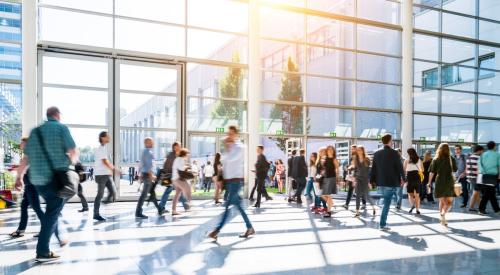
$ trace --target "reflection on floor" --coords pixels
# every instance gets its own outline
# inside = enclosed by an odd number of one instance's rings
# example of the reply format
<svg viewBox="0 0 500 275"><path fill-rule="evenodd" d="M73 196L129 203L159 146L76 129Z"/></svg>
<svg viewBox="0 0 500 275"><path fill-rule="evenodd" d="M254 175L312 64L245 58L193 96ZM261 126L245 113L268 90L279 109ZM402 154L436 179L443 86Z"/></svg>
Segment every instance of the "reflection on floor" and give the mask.
<svg viewBox="0 0 500 275"><path fill-rule="evenodd" d="M255 236L245 240L236 236L246 229L240 215L235 215L221 233L217 243L211 242L203 237L218 222L222 207L215 207L211 201L196 201L192 211L173 219L168 215L159 218L151 207L146 210L149 220L135 221L134 214L135 203L117 203L105 206L102 212L109 220L104 223L95 223L89 214L78 214L79 204L69 204L65 207L61 223L71 244L60 250L55 242L51 247L63 257L60 261L41 265L33 261L36 239L32 237L39 229L39 223L32 212L27 235L22 238L12 240L6 235L16 229L18 221L18 212L10 210L0 212L0 274L109 274L253 274L257 273L274 274L385 274L389 273L462 274L497 274L500 269L500 222L498 215L482 216L455 208L455 212L448 215L449 227L445 228L438 223L438 214L434 207L423 209L420 216L391 210L388 222L393 230L388 233L378 230L378 216L374 221L370 211L359 218L353 218L353 212L338 208L333 218L327 220L309 213L306 208L286 203L282 198L277 197L272 201L264 203L261 210L251 208L247 210L257 232Z"/></svg>

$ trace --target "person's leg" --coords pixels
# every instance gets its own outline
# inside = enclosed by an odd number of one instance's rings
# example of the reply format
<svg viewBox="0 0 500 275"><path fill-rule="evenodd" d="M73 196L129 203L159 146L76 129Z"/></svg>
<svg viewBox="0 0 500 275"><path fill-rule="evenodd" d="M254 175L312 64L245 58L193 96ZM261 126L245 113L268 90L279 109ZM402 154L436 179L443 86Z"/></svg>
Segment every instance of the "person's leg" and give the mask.
<svg viewBox="0 0 500 275"><path fill-rule="evenodd" d="M491 187L489 193L490 191L490 202L494 212L496 213L500 211L500 208L498 204L497 197L496 199L495 187Z"/></svg>
<svg viewBox="0 0 500 275"><path fill-rule="evenodd" d="M162 208L159 206L155 191L157 185L158 184L154 183L150 185L149 192L149 201L153 203L153 204L159 212Z"/></svg>
<svg viewBox="0 0 500 275"><path fill-rule="evenodd" d="M257 188L258 182L257 184L258 179L256 178L255 177L254 185L251 191L249 196L249 200L253 201L254 199L254 194Z"/></svg>
<svg viewBox="0 0 500 275"><path fill-rule="evenodd" d="M348 181L348 188L346 201L344 206L345 206L346 210L347 209L349 205L352 198L352 196L354 191L354 187L351 181Z"/></svg>
<svg viewBox="0 0 500 275"><path fill-rule="evenodd" d="M467 206L469 198L469 191L468 187L469 183L468 183L466 178L462 178L464 179L460 179L460 181L462 188L462 203L461 207L464 208Z"/></svg>
<svg viewBox="0 0 500 275"><path fill-rule="evenodd" d="M488 189L487 185L482 184L481 187L481 199L479 205L479 211L484 213L485 211L486 213L486 208L489 197Z"/></svg>
<svg viewBox="0 0 500 275"><path fill-rule="evenodd" d="M225 224L229 214L229 206L237 202L239 197L237 193L236 193L238 189L236 185L236 183L225 183L226 189L226 193L228 194L228 198L225 204L225 210L219 223L215 230L217 232L218 232L222 229Z"/></svg>
<svg viewBox="0 0 500 275"><path fill-rule="evenodd" d="M310 200L312 199L313 187L313 178L309 178L308 177L306 186L305 190L305 194L306 198Z"/></svg>
<svg viewBox="0 0 500 275"><path fill-rule="evenodd" d="M188 181L183 181L179 181L181 182L180 186L182 194L184 197L186 201L186 203L190 202L192 198L192 194L190 186Z"/></svg>
<svg viewBox="0 0 500 275"><path fill-rule="evenodd" d="M355 188L356 192L356 212L359 212L361 200L361 198L363 194L360 192L359 187L357 187Z"/></svg>
<svg viewBox="0 0 500 275"><path fill-rule="evenodd" d="M395 195L395 192L397 192L394 187L385 187L383 186L379 188L383 189L382 190L382 194L384 201L384 203L380 219L380 227L384 228L385 227L387 226L387 219L392 199L393 195Z"/></svg>
<svg viewBox="0 0 500 275"><path fill-rule="evenodd" d="M397 192L397 207L400 208L401 208L402 204L403 196L403 187L398 187Z"/></svg>
<svg viewBox="0 0 500 275"><path fill-rule="evenodd" d="M216 179L215 180L215 194L214 198L216 203L218 203L220 199L220 195L222 187L221 184L221 182Z"/></svg>
<svg viewBox="0 0 500 275"><path fill-rule="evenodd" d="M143 205L149 192L149 190L151 183L149 179L143 178L143 188L137 204L135 213L136 217L142 216L143 214Z"/></svg>
<svg viewBox="0 0 500 275"><path fill-rule="evenodd" d="M117 193L115 185L113 181L112 176L108 176L106 182L106 187L108 191L108 196L106 200L108 202L115 202L116 200L116 193Z"/></svg>
<svg viewBox="0 0 500 275"><path fill-rule="evenodd" d="M26 185L25 188L22 201L20 207L20 219L17 231L19 231L23 232L26 230L29 216L28 215L29 202L28 195L28 185Z"/></svg>
<svg viewBox="0 0 500 275"><path fill-rule="evenodd" d="M161 209L165 209L166 204L168 200L168 198L170 194L173 190L174 189L172 184L171 184L167 186L164 192L161 197L159 205Z"/></svg>
<svg viewBox="0 0 500 275"><path fill-rule="evenodd" d="M182 190L178 185L176 180L175 187L175 191L176 191L174 196L172 200L172 214L177 214L176 208L177 204L177 203L182 192Z"/></svg>
<svg viewBox="0 0 500 275"><path fill-rule="evenodd" d="M37 190L44 199L46 203L46 210L41 221L41 229L39 234L38 241L36 249L36 254L40 256L48 256L50 253L49 243L52 235L56 229L58 221L59 216L64 205L64 200L56 196L55 190L52 190L51 186L47 185L48 186L37 186Z"/></svg>
<svg viewBox="0 0 500 275"><path fill-rule="evenodd" d="M83 193L83 188L81 183L79 183L78 186L78 192L77 194L81 201L82 206L82 210L88 210L88 203Z"/></svg>
<svg viewBox="0 0 500 275"><path fill-rule="evenodd" d="M260 207L262 196L262 192L264 181L265 180L257 178L256 180L256 184L255 185L257 189L257 197L255 205L256 207Z"/></svg>
<svg viewBox="0 0 500 275"><path fill-rule="evenodd" d="M419 212L420 206L420 198L419 193L416 192L416 189L413 194L415 202L415 206L418 213Z"/></svg>
<svg viewBox="0 0 500 275"><path fill-rule="evenodd" d="M100 204L103 197L106 184L107 180L107 177L105 176L96 176L95 179L97 186L97 194L95 198L94 205L94 217L96 217L100 216Z"/></svg>
<svg viewBox="0 0 500 275"><path fill-rule="evenodd" d="M210 192L212 183L212 181L210 177L206 177L208 178L206 179L208 183L208 192Z"/></svg>

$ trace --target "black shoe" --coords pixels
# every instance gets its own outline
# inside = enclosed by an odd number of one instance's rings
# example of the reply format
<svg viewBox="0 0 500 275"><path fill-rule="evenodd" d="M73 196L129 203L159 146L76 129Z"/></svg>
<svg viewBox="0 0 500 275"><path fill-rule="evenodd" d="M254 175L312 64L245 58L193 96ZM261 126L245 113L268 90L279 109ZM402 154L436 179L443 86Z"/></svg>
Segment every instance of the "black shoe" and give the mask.
<svg viewBox="0 0 500 275"><path fill-rule="evenodd" d="M106 219L99 215L94 215L93 219L94 219L101 222L102 221L106 221Z"/></svg>
<svg viewBox="0 0 500 275"><path fill-rule="evenodd" d="M49 254L47 255L37 255L35 260L40 263L49 262L57 260L61 257L60 256L53 253L54 252L49 252Z"/></svg>
<svg viewBox="0 0 500 275"><path fill-rule="evenodd" d="M396 206L397 211L398 210L401 210L401 206Z"/></svg>
<svg viewBox="0 0 500 275"><path fill-rule="evenodd" d="M256 205L253 205L254 208L260 208L260 205L254 204Z"/></svg>
<svg viewBox="0 0 500 275"><path fill-rule="evenodd" d="M479 211L479 214L482 215L488 215L489 213L485 211Z"/></svg>
<svg viewBox="0 0 500 275"><path fill-rule="evenodd" d="M366 205L364 205L359 209L363 210L366 210Z"/></svg>
<svg viewBox="0 0 500 275"><path fill-rule="evenodd" d="M329 211L324 214L326 215L323 215L323 218L330 218L332 216L332 212L330 211Z"/></svg>
<svg viewBox="0 0 500 275"><path fill-rule="evenodd" d="M348 206L349 205L345 204L342 206L347 210L348 210Z"/></svg>
<svg viewBox="0 0 500 275"><path fill-rule="evenodd" d="M418 215L420 215L421 214L419 210L417 210L416 213Z"/></svg>
<svg viewBox="0 0 500 275"><path fill-rule="evenodd" d="M412 213L415 207L411 207L411 209L409 211L410 215Z"/></svg>
<svg viewBox="0 0 500 275"><path fill-rule="evenodd" d="M253 198L249 198L249 202L250 200L252 202L256 200Z"/></svg>
<svg viewBox="0 0 500 275"><path fill-rule="evenodd" d="M299 199L295 202L297 202L297 204L302 204L303 203L301 199Z"/></svg>
<svg viewBox="0 0 500 275"><path fill-rule="evenodd" d="M135 217L137 218L144 219L148 219L148 216L147 216L143 214L136 214Z"/></svg>
<svg viewBox="0 0 500 275"><path fill-rule="evenodd" d="M89 209L87 208L83 208L77 211L80 212L80 213L89 211Z"/></svg>
<svg viewBox="0 0 500 275"><path fill-rule="evenodd" d="M163 208L159 208L158 211L159 216L161 216L167 211Z"/></svg>
<svg viewBox="0 0 500 275"><path fill-rule="evenodd" d="M266 201L269 200L273 200L273 198L272 197L268 197L267 196Z"/></svg>

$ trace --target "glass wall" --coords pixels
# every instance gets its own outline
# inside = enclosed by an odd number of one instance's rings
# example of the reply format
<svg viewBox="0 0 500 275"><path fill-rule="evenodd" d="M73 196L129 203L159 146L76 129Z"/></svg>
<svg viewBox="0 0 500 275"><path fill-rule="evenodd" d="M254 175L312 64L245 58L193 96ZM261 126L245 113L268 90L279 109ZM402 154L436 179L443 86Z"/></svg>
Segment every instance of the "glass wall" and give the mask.
<svg viewBox="0 0 500 275"><path fill-rule="evenodd" d="M500 5L494 1L471 0L465 1L422 1L414 1L414 22L416 30L414 36L414 136L415 140L439 140L453 142L485 142L489 139L495 140L497 129L486 125L496 126L500 119L499 113L495 107L500 101L500 94L498 86L500 68L497 56L500 52L499 42L500 28ZM428 127L435 124L438 133ZM423 31L433 31L432 35L423 33ZM467 39L476 39L475 43Z"/></svg>

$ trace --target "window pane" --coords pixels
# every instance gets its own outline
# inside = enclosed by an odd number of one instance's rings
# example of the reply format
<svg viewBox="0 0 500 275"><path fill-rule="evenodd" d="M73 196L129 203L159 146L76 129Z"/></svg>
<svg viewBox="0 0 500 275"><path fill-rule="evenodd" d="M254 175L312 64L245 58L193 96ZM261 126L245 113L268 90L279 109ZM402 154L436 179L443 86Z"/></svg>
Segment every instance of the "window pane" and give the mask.
<svg viewBox="0 0 500 275"><path fill-rule="evenodd" d="M500 30L500 24L490 22L482 20L479 20L479 39L482 40L492 41L493 42L500 43L500 38L498 34L499 34ZM497 16L496 20L500 20L499 16L498 18ZM500 11L500 9L497 10Z"/></svg>
<svg viewBox="0 0 500 275"><path fill-rule="evenodd" d="M437 112L438 110L438 91L436 90L429 90L417 88L416 89L415 87L413 96L414 98L414 102L413 106L415 111L428 112Z"/></svg>
<svg viewBox="0 0 500 275"><path fill-rule="evenodd" d="M260 132L270 134L302 134L303 132L304 115L302 106L290 105L261 104L260 127Z"/></svg>
<svg viewBox="0 0 500 275"><path fill-rule="evenodd" d="M309 135L322 136L348 137L352 137L352 119L354 111L350 110L345 110L329 108L325 108L309 107L307 121L308 125L307 127ZM325 120L325 117L329 119Z"/></svg>
<svg viewBox="0 0 500 275"><path fill-rule="evenodd" d="M205 98L191 97L190 95L187 99L187 129L190 130L207 131L216 132L216 128L222 127L226 127L230 125L236 125L243 133L247 128L247 103L238 101L217 100Z"/></svg>
<svg viewBox="0 0 500 275"><path fill-rule="evenodd" d="M304 89L305 77L298 74L284 73L282 74L275 74L273 77L269 77L263 80L261 84L262 94L263 99L274 100L292 101L303 102L303 93Z"/></svg>
<svg viewBox="0 0 500 275"><path fill-rule="evenodd" d="M81 13L45 8L39 8L39 31L40 37L38 39L59 42L96 46L109 48L113 46L113 21L111 17L107 17Z"/></svg>
<svg viewBox="0 0 500 275"><path fill-rule="evenodd" d="M120 132L120 155L122 164L127 171L122 171L126 178L124 176L124 183L129 184L128 177L128 166L135 166L139 161L141 152L144 148L144 138L151 137L154 142L153 151L155 167L162 167L165 157L170 149L173 142L176 141L176 132L158 131L147 131L139 129L122 129ZM133 195L137 195L135 192Z"/></svg>
<svg viewBox="0 0 500 275"><path fill-rule="evenodd" d="M238 63L247 63L247 52L248 40L246 36L239 36L231 34L207 31L192 29L188 29L188 56L191 57L203 59L208 59L231 62Z"/></svg>
<svg viewBox="0 0 500 275"><path fill-rule="evenodd" d="M480 72L481 76L478 81L479 88L478 86L478 91L482 93L500 94L500 73L494 71L482 70Z"/></svg>
<svg viewBox="0 0 500 275"><path fill-rule="evenodd" d="M479 16L485 18L496 20L498 20L498 12L500 9L500 2L497 0L479 0Z"/></svg>
<svg viewBox="0 0 500 275"><path fill-rule="evenodd" d="M353 105L353 101L354 81L341 80L328 78L312 77L307 77L307 102L312 103L326 104L339 105L346 105L351 106Z"/></svg>
<svg viewBox="0 0 500 275"><path fill-rule="evenodd" d="M135 51L182 56L184 55L184 39L185 33L184 28L177 27L159 24L142 22L122 19L115 19L115 42L116 48Z"/></svg>
<svg viewBox="0 0 500 275"><path fill-rule="evenodd" d="M291 40L296 41L304 41L304 14L296 13L264 7L260 9L261 24L260 29L260 33L261 37L266 37L279 38Z"/></svg>
<svg viewBox="0 0 500 275"><path fill-rule="evenodd" d="M423 59L433 61L439 61L439 38L437 37L424 35L414 34L414 57L418 59Z"/></svg>
<svg viewBox="0 0 500 275"><path fill-rule="evenodd" d="M426 89L431 89L439 87L439 79L438 64L434 63L417 61L414 61L414 85L423 87Z"/></svg>
<svg viewBox="0 0 500 275"><path fill-rule="evenodd" d="M401 55L401 32L393 30L358 24L357 27L357 45L358 49L373 52L395 55Z"/></svg>
<svg viewBox="0 0 500 275"><path fill-rule="evenodd" d="M414 115L414 131L413 135L414 139L418 140L424 138L426 139L424 140L437 140L438 121L438 117L434 116L416 115Z"/></svg>
<svg viewBox="0 0 500 275"><path fill-rule="evenodd" d="M448 34L473 38L475 37L475 20L471 18L456 15L443 12L442 15L443 24L442 27L443 28L442 32Z"/></svg>
<svg viewBox="0 0 500 275"><path fill-rule="evenodd" d="M441 67L441 75L442 85L444 88L457 90L470 91L475 91L475 85L474 78L475 80L476 69L455 65L446 65Z"/></svg>
<svg viewBox="0 0 500 275"><path fill-rule="evenodd" d="M396 113L377 112L365 111L356 111L356 136L363 138L380 138L380 136L386 133L390 133L395 139L399 138L400 126L400 115Z"/></svg>
<svg viewBox="0 0 500 275"><path fill-rule="evenodd" d="M442 61L448 63L462 63L462 64L468 61L473 61L475 56L475 45L470 43L447 39L442 39ZM474 66L474 62L470 64L466 64L469 65Z"/></svg>
<svg viewBox="0 0 500 275"><path fill-rule="evenodd" d="M447 91L442 91L442 113L456 114L469 115L474 115L475 98L474 94L464 93L451 92Z"/></svg>
<svg viewBox="0 0 500 275"><path fill-rule="evenodd" d="M313 16L308 16L308 34L307 38L309 43L319 44L319 45L336 47L345 48L354 48L354 24L348 22L321 17Z"/></svg>
<svg viewBox="0 0 500 275"><path fill-rule="evenodd" d="M461 118L447 117L442 117L441 122L442 126L441 127L441 141L458 141L462 140L465 142L473 142L474 124L474 120L472 119Z"/></svg>
<svg viewBox="0 0 500 275"><path fill-rule="evenodd" d="M357 106L364 107L374 108L389 109L395 109L399 110L401 107L401 93L400 86L392 85L387 85L371 83L363 82L357 82L357 86L356 95L357 99L356 102Z"/></svg>
<svg viewBox="0 0 500 275"><path fill-rule="evenodd" d="M161 0L119 0L115 2L115 14L125 16L160 21L175 23L180 24L184 24L185 10L185 0L167 0L169 1Z"/></svg>
<svg viewBox="0 0 500 275"><path fill-rule="evenodd" d="M188 0L188 25L217 30L222 30L243 33L247 32L248 26L248 8L246 3L224 0L213 0L209 1L205 0Z"/></svg>
<svg viewBox="0 0 500 275"><path fill-rule="evenodd" d="M394 24L399 24L400 22L399 17L400 19L400 4L391 1L381 0L358 0L358 16L362 18Z"/></svg>
<svg viewBox="0 0 500 275"><path fill-rule="evenodd" d="M2 50L0 56L0 78L5 79L11 79L22 80L22 50L21 45L8 43L4 43L0 42L0 49ZM0 35L4 34L4 32L0 31Z"/></svg>
<svg viewBox="0 0 500 275"><path fill-rule="evenodd" d="M70 127L69 129L72 136L74 140L76 145L80 152L79 157L80 162L85 166L93 167L95 159L94 154L95 150L101 145L98 142L98 137L100 132L109 130L105 128L94 129L96 128L82 128ZM112 148L108 147L108 152L112 155Z"/></svg>
<svg viewBox="0 0 500 275"><path fill-rule="evenodd" d="M480 116L495 117L500 117L500 97L498 96L493 96L479 95L478 102L478 113Z"/></svg>
<svg viewBox="0 0 500 275"><path fill-rule="evenodd" d="M308 54L307 58L308 62L308 73L329 76L337 77L354 78L355 73L354 63L355 65L355 56L352 52L330 49L331 48L314 47L310 46L308 49Z"/></svg>
<svg viewBox="0 0 500 275"><path fill-rule="evenodd" d="M500 139L500 131L497 130L500 129L500 121L494 120L478 120L478 142L485 143L491 141L495 141L497 142L497 144Z"/></svg>
<svg viewBox="0 0 500 275"><path fill-rule="evenodd" d="M497 58L500 53L500 48L481 45L479 45L479 66L480 68L496 70L500 70L500 63L497 62Z"/></svg>
<svg viewBox="0 0 500 275"><path fill-rule="evenodd" d="M52 106L57 106L61 112L61 122L68 124L101 125L107 125L108 123L107 118L109 117L108 112L108 93L101 91L84 90L61 88L43 87L43 111Z"/></svg>
<svg viewBox="0 0 500 275"><path fill-rule="evenodd" d="M358 79L376 81L380 81L399 84L401 81L401 60L398 58L393 58L366 54L358 53L357 58L357 65Z"/></svg>
<svg viewBox="0 0 500 275"><path fill-rule="evenodd" d="M160 66L162 65L154 66L135 65L125 64L120 64L120 84L119 88L122 90L128 90L143 91L165 93L177 93L177 70Z"/></svg>
<svg viewBox="0 0 500 275"><path fill-rule="evenodd" d="M43 70L42 72L44 84L57 84L81 86L100 88L108 88L108 61L103 61L83 60L58 57L44 56L43 59Z"/></svg>
<svg viewBox="0 0 500 275"><path fill-rule="evenodd" d="M460 0L448 1L444 0L442 8L445 10L447 10L470 15L476 15L476 0ZM478 0L480 2L484 0Z"/></svg>
<svg viewBox="0 0 500 275"><path fill-rule="evenodd" d="M307 6L309 9L318 10L324 12L334 13L339 14L353 16L354 14L355 0L307 0Z"/></svg>
<svg viewBox="0 0 500 275"><path fill-rule="evenodd" d="M413 11L414 17L414 27L418 29L427 30L437 32L439 31L439 27L440 15L439 11L434 10L423 7L414 7Z"/></svg>
<svg viewBox="0 0 500 275"><path fill-rule="evenodd" d="M78 9L91 11L111 14L113 11L113 0L75 0L71 1L65 0L38 0L42 4L46 4L50 5L70 8L74 9ZM125 0L119 0L118 3Z"/></svg>
<svg viewBox="0 0 500 275"><path fill-rule="evenodd" d="M120 93L120 126L133 127L160 128L176 128L177 116L177 97L158 96L143 94Z"/></svg>
<svg viewBox="0 0 500 275"><path fill-rule="evenodd" d="M296 68L301 72L305 71L305 65L304 67L305 57L305 49L303 45L296 43L290 43L267 40L261 40L261 64L262 68L267 70L282 71L288 70L288 62L290 58L296 65Z"/></svg>
<svg viewBox="0 0 500 275"><path fill-rule="evenodd" d="M275 4L279 4L293 6L300 7L304 7L305 3L305 0L267 0L264 2L269 2Z"/></svg>
<svg viewBox="0 0 500 275"><path fill-rule="evenodd" d="M247 97L248 80L247 79L247 71L241 68L233 67L227 67L189 63L187 73L187 94L200 97L213 97L236 98L241 99Z"/></svg>

